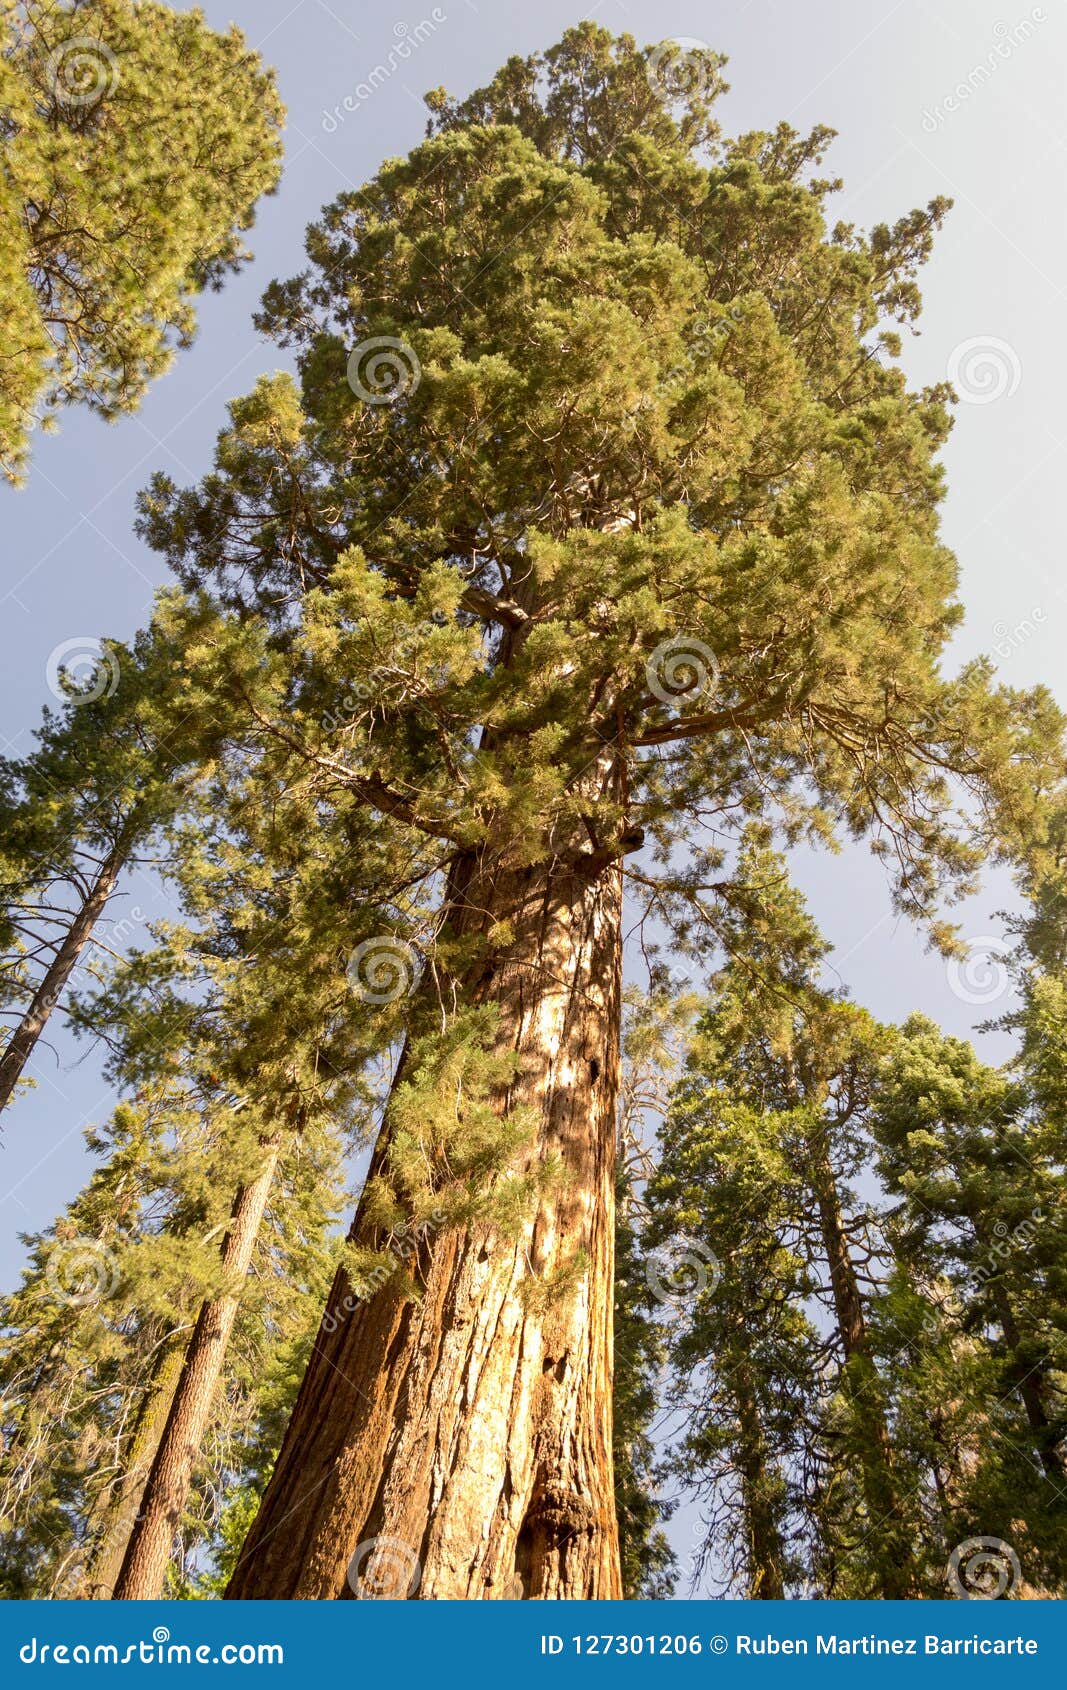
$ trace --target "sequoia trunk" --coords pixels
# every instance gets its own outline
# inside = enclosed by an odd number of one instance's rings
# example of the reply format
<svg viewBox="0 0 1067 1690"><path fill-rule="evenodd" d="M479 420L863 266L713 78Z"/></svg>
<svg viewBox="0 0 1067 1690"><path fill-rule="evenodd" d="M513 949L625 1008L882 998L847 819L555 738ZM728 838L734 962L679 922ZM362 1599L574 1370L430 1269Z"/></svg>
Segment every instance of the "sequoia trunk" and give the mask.
<svg viewBox="0 0 1067 1690"><path fill-rule="evenodd" d="M280 1151L280 1139L269 1145L259 1174L238 1192L222 1254L222 1267L230 1288L222 1295L202 1305L186 1354L181 1374L144 1491L142 1502L114 1589L115 1599L155 1599L161 1595L168 1565L238 1309L241 1286L247 1274L264 1215Z"/></svg>
<svg viewBox="0 0 1067 1690"><path fill-rule="evenodd" d="M447 917L452 934L487 937L483 959L457 986L464 1003L498 1005L498 1047L519 1056L519 1077L492 1100L499 1114L532 1106L540 1126L528 1159L556 1157L567 1174L541 1193L517 1237L475 1223L443 1233L420 1249L421 1301L406 1298L397 1274L360 1302L340 1269L271 1482L227 1592L229 1597L618 1598L621 1582L613 1493L611 1417L615 1126L621 979L621 870L612 853L576 849L549 864L519 871L473 854L453 876ZM362 1243L371 1239L361 1205L351 1235Z"/></svg>

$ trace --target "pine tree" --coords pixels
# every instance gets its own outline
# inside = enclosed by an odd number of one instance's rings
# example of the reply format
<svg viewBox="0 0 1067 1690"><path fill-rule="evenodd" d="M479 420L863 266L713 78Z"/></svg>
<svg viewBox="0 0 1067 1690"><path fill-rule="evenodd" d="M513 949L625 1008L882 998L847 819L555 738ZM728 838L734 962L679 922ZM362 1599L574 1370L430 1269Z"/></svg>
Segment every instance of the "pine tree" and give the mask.
<svg viewBox="0 0 1067 1690"><path fill-rule="evenodd" d="M193 1074L220 1121L227 1174L237 1186L230 1214L221 1229L217 1280L195 1317L114 1587L116 1598L160 1596L196 1478L201 1452L247 1283L280 1173L292 1157L313 1158L324 1131L353 1131L367 1097L364 1073L387 1039L387 1021L362 1017L344 968L350 945L348 910L335 899L323 896L322 880L335 883L341 852L352 846L352 814L338 816L333 832L310 829L306 795L276 793L266 824L273 838L272 868L264 875L262 853L252 846L263 820L234 780L228 802L214 809L216 835L200 858L182 865L183 894L192 911L203 898L212 918L201 931L168 931L156 954L138 956L116 976L106 997L112 1018L128 1031L126 1081L173 1068L176 1047L184 1085ZM372 886L376 862L372 838L364 838L362 867ZM154 998L152 1014L145 1016L146 990ZM302 996L291 1001L294 979L301 982ZM220 785L234 779L229 767L219 775Z"/></svg>
<svg viewBox="0 0 1067 1690"><path fill-rule="evenodd" d="M782 1594L783 1550L793 1534L793 1581L831 1596L943 1596L952 1549L974 1535L997 1535L1020 1550L1026 1594L1048 1594L1062 1585L1063 1180L1057 1140L1033 1083L1032 1053L1040 1047L1051 1067L1049 1027L1028 1040L1014 1069L995 1071L919 1015L898 1031L882 1028L819 981L826 950L777 859L749 846L739 856L753 899L728 936L729 962L718 974L664 1129L662 1162L649 1188L649 1243L688 1238L721 1268L710 1289L683 1303L666 1329L675 1407L684 1409L686 1429L672 1455L672 1470L708 1506L713 1540L734 1546L725 1572L749 1591ZM1030 1003L1010 1021L1029 1026Z"/></svg>
<svg viewBox="0 0 1067 1690"><path fill-rule="evenodd" d="M681 1316L670 1346L675 1369L684 1382L694 1367L706 1370L710 1389L675 1461L683 1474L701 1449L701 1483L722 1486L723 1433L739 1479L733 1538L748 1546L740 1566L750 1594L784 1595L790 1495L796 1516L796 1471L822 1463L819 1481L847 1494L833 1499L854 1541L877 1540L875 1589L853 1588L848 1594L912 1595L911 1549L889 1437L885 1384L876 1365L869 1327L869 1263L877 1246L856 1210L852 1180L865 1161L861 1128L878 1035L867 1017L820 986L818 976L826 948L787 880L785 862L748 841L737 862L751 899L726 938L730 955L694 1039L687 1076L674 1099L660 1168L651 1188L654 1238L690 1232L709 1253L728 1246L722 1289L715 1285ZM804 1309L819 1299L831 1320L829 1340L821 1351ZM802 1430L829 1414L814 1455ZM829 1362L831 1401L820 1410L818 1381L825 1395ZM833 1438L833 1468L825 1460L828 1436Z"/></svg>
<svg viewBox="0 0 1067 1690"><path fill-rule="evenodd" d="M440 900L419 989L405 1006L410 1040L351 1241L358 1261L381 1254L388 1227L442 1206L458 1220L418 1253L410 1285L391 1281L318 1338L288 1433L229 1591L234 1596L341 1596L354 1555L382 1535L409 1546L407 1594L446 1596L615 1596L621 1590L611 1462L610 1363L624 860L646 843L654 862L631 876L683 945L706 949L731 898L725 843L744 815L760 815L785 838L865 833L894 865L900 906L929 915L940 891L965 882L981 855L957 826L950 772L1003 832L1023 807L1051 711L994 690L981 663L955 685L940 676L937 657L957 620L954 564L936 536L946 391L911 394L894 365L895 331L919 311L914 275L942 215L942 202L867 235L825 222L824 131L721 137L711 115L721 63L706 53L675 100L631 41L583 25L542 58L514 62L463 106L435 96L433 132L421 147L330 207L309 235L309 273L269 290L259 324L298 353L301 389L274 377L234 406L212 475L184 493L159 476L144 499L142 529L190 587L210 583L225 607L268 627L277 664L251 701L264 735L328 810L341 793L365 806L396 845L395 877L436 869ZM467 1203L478 1167L489 1206L518 1183L510 1231ZM444 1088L474 1085L472 1128ZM330 1304L346 1307L352 1271L341 1268Z"/></svg>
<svg viewBox="0 0 1067 1690"><path fill-rule="evenodd" d="M913 1271L919 1262L939 1329L957 1345L976 1352L973 1363L986 1379L986 1395L970 1402L983 1436L973 1441L957 1512L986 1522L980 1527L1017 1546L1030 1584L1058 1588L1067 1572L1067 1544L1063 1501L1067 1308L1063 1295L1065 1247L1063 1160L1050 1152L1049 1136L1025 1077L983 1065L967 1042L944 1036L926 1017L914 1016L905 1024L894 1046L872 1113L881 1178L898 1203L896 1250Z"/></svg>
<svg viewBox="0 0 1067 1690"><path fill-rule="evenodd" d="M101 1163L90 1184L48 1233L34 1241L23 1287L5 1301L2 1359L5 1447L0 1466L0 1572L6 1596L111 1596L177 1391L200 1300L233 1283L219 1278L219 1233L226 1225L217 1194L240 1160L241 1145L179 1121L173 1108L122 1105L107 1132L89 1136ZM291 1361L309 1341L308 1320L324 1293L324 1269L335 1253L329 1235L343 1192L336 1135L311 1132L290 1148L275 1177L267 1223L255 1241L251 1277L244 1283L233 1346L196 1455L193 1487L178 1522L188 1549L212 1539L214 1514L210 1487L228 1482L217 1470L261 1413L277 1417L278 1397L295 1390Z"/></svg>
<svg viewBox="0 0 1067 1690"><path fill-rule="evenodd" d="M0 1110L8 1106L51 1016L60 1007L82 1032L106 1033L106 1023L73 1014L78 986L89 992L100 969L86 963L94 948L104 962L144 924L135 917L107 927L105 914L125 880L141 864L158 867L157 855L176 828L188 828L195 813L198 787L203 788L232 721L214 671L196 675L188 660L218 621L212 607L162 595L152 625L129 646L107 641L93 660L89 676L68 677L69 700L60 713L47 713L35 751L26 759L1 766L3 855L0 864L4 943L0 972L5 1011L15 1022L0 1060ZM216 631L214 645L226 651Z"/></svg>
<svg viewBox="0 0 1067 1690"><path fill-rule="evenodd" d="M242 239L260 195L272 191L279 177L282 111L273 80L234 27L222 35L207 28L202 13L132 0L4 0L0 10L0 107L3 129L3 165L0 181L4 234L0 292L8 343L0 367L0 463L13 479L24 469L29 429L38 411L48 420L60 406L82 402L109 420L137 406L149 383L169 366L174 346L188 345L195 330L195 296L220 284L247 257Z"/></svg>
<svg viewBox="0 0 1067 1690"><path fill-rule="evenodd" d="M193 1238L205 1232L203 1199L204 1139L188 1131L182 1155L167 1143L177 1124L173 1113L148 1099L120 1106L108 1128L86 1136L99 1165L88 1184L50 1230L33 1240L22 1287L5 1300L3 1356L4 1452L0 1475L4 1589L7 1596L80 1594L123 1493L136 1481L136 1449L151 1417L169 1349L187 1320L202 1270Z"/></svg>
<svg viewBox="0 0 1067 1690"><path fill-rule="evenodd" d="M621 1177L616 1201L615 1288L613 1335L613 1460L623 1596L627 1599L665 1600L673 1594L676 1560L663 1526L670 1509L658 1495L654 1426L658 1405L656 1388L663 1357L662 1343L655 1323L649 1316L641 1234L629 1183Z"/></svg>
<svg viewBox="0 0 1067 1690"><path fill-rule="evenodd" d="M263 665L260 645L206 614L184 622L183 672L194 697L211 696L214 709L197 712L199 746L226 716L228 732L215 760L196 765L197 787L176 797L165 869L186 920L153 924L150 947L115 957L97 986L78 995L75 1020L90 1029L107 1028L108 1074L127 1096L118 1121L150 1113L156 1137L124 1162L139 1191L137 1251L120 1254L130 1316L142 1307L183 1311L163 1328L99 1326L118 1381L105 1405L83 1391L85 1433L115 1446L105 1488L83 1480L76 1450L59 1458L46 1437L38 1454L72 1475L64 1586L108 1594L161 1594L178 1537L207 1530L211 1517L196 1488L228 1489L224 1446L206 1476L204 1446L214 1441L220 1401L230 1401L232 1334L249 1347L249 1264L283 1274L292 1258L292 1167L314 1169L331 1140L355 1132L369 1099L367 1064L389 1050L391 1022L376 1005L365 1010L346 965L361 940L360 920L379 932L384 901L398 926L411 896L386 878L373 824L354 800L334 805L328 826L315 826L320 796L284 781L268 794L269 760L257 756L255 720L246 709L242 736L235 702ZM307 1353L307 1304L294 1330L276 1289L267 1328L255 1341L256 1354ZM37 1366L42 1340L19 1303L11 1313L12 1375L23 1382ZM277 1267L264 1258L264 1224L284 1236ZM331 1209L313 1187L300 1198L301 1212ZM149 737L145 767L160 776L159 747ZM101 1195L113 1174L102 1171L92 1213L106 1217ZM319 1307L326 1289L317 1266L311 1284ZM276 1365L271 1376L276 1415L280 1383ZM249 1388L247 1414L259 1415L254 1388ZM137 1265L146 1252L152 1285Z"/></svg>

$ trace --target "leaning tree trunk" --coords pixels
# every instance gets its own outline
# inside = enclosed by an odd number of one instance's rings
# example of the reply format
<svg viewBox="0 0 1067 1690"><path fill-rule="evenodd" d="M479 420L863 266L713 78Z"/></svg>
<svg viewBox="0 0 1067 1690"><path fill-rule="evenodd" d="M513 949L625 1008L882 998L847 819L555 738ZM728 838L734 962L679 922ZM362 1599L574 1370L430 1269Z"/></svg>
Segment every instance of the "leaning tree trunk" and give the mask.
<svg viewBox="0 0 1067 1690"><path fill-rule="evenodd" d="M222 1269L229 1287L222 1295L202 1305L185 1357L164 1430L154 1458L114 1590L115 1599L155 1599L161 1595L168 1566L237 1313L243 1281L247 1275L264 1216L280 1152L280 1138L265 1146L265 1159L256 1178L238 1191L222 1253Z"/></svg>
<svg viewBox="0 0 1067 1690"><path fill-rule="evenodd" d="M135 1524L143 1506L146 1487L161 1440L165 1432L184 1365L185 1350L181 1340L171 1339L163 1352L145 1396L132 1433L122 1452L123 1468L120 1480L98 1504L94 1547L84 1582L87 1594L98 1599L112 1598Z"/></svg>
<svg viewBox="0 0 1067 1690"><path fill-rule="evenodd" d="M474 853L453 876L448 905L449 933L468 939L508 922L507 948L490 953L458 984L464 1005L494 1003L499 1009L498 1049L519 1055L520 1075L493 1103L500 1115L531 1106L540 1125L528 1160L559 1159L567 1176L543 1191L517 1237L474 1223L443 1233L420 1249L421 1301L408 1300L396 1274L363 1301L356 1301L343 1268L339 1272L275 1469L226 1595L235 1598L339 1598L385 1594L423 1599L618 1598L622 1588L613 1491L611 1410L615 1128L621 979L621 872L614 853L585 850L521 872ZM351 1234L361 1245L378 1243L360 1205Z"/></svg>
<svg viewBox="0 0 1067 1690"><path fill-rule="evenodd" d="M127 845L124 839L105 858L87 897L77 912L0 1060L0 1110L6 1108L27 1063L80 958L82 951L114 890L126 857Z"/></svg>

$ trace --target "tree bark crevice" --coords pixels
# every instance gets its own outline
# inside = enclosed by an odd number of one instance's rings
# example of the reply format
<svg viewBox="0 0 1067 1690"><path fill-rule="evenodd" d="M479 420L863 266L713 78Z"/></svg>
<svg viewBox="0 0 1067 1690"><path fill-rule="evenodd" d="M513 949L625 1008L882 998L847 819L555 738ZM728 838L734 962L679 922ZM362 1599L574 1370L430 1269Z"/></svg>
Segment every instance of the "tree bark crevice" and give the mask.
<svg viewBox="0 0 1067 1690"><path fill-rule="evenodd" d="M454 1228L420 1250L421 1302L409 1303L393 1279L357 1302L343 1268L335 1280L325 1319L272 1477L226 1596L327 1599L387 1594L423 1598L614 1598L621 1594L611 1449L612 1302L615 1116L621 988L621 872L616 858L591 875L573 857L518 870L473 854L454 874L445 918L454 936L485 935L507 922L510 940L459 982L463 1002L498 1005L497 1051L518 1055L521 1072L492 1099L499 1116L529 1107L538 1121L537 1140L516 1171L556 1158L567 1176L542 1187L517 1239L477 1222ZM358 1243L373 1243L361 1202L351 1234Z"/></svg>

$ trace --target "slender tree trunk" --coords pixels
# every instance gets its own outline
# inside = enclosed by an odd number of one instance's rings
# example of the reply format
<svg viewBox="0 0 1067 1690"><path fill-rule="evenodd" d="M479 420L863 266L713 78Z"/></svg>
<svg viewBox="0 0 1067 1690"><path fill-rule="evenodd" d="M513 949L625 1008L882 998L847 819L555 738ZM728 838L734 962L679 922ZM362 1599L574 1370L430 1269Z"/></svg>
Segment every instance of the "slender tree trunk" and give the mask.
<svg viewBox="0 0 1067 1690"><path fill-rule="evenodd" d="M447 915L452 937L488 936L496 947L457 984L461 1003L499 1006L498 1048L520 1057L520 1076L493 1100L499 1114L532 1107L540 1126L527 1163L554 1157L567 1175L541 1194L519 1237L503 1237L484 1223L455 1228L423 1246L419 1266L424 1289L420 1303L407 1300L394 1276L365 1300L355 1302L346 1273L339 1271L279 1458L226 1596L238 1598L340 1598L383 1594L424 1599L618 1598L621 1581L613 1492L611 1408L615 1126L621 981L621 873L614 853L586 849L529 870L504 869L491 857L472 854L452 878ZM361 1204L351 1237L374 1245Z"/></svg>
<svg viewBox="0 0 1067 1690"><path fill-rule="evenodd" d="M845 1360L868 1353L867 1336L863 1300L851 1255L840 1206L835 1175L824 1143L810 1145L812 1178L819 1215L820 1233L829 1271L835 1314Z"/></svg>
<svg viewBox="0 0 1067 1690"><path fill-rule="evenodd" d="M836 1178L825 1139L820 1137L810 1144L812 1179L819 1215L821 1237L829 1269L835 1313L845 1365L845 1378L860 1435L861 1482L872 1528L887 1537L903 1522L893 1472L893 1457L877 1370L870 1352L863 1299L841 1212ZM883 1560L882 1595L889 1599L908 1598L916 1593L909 1560L903 1549L899 1558L889 1554Z"/></svg>
<svg viewBox="0 0 1067 1690"><path fill-rule="evenodd" d="M1033 1439L1034 1451L1048 1478L1060 1486L1067 1477L1067 1466L1061 1441L1055 1434L1062 1421L1050 1407L1055 1395L1048 1361L1028 1362L1023 1353L1023 1336L1010 1298L1002 1280L995 1274L983 1277L982 1283L989 1292L996 1320L1000 1326L1008 1354L1006 1380L1019 1395ZM964 1204L963 1211L972 1229L975 1242L990 1263L998 1263L1005 1244L990 1228L986 1216L974 1207ZM954 1169L962 1184L967 1170L956 1165Z"/></svg>
<svg viewBox="0 0 1067 1690"><path fill-rule="evenodd" d="M100 1503L95 1549L84 1582L88 1596L99 1599L111 1599L135 1525L143 1506L147 1483L170 1415L183 1370L185 1350L181 1342L172 1340L165 1350L137 1418L131 1437L123 1450L123 1469L120 1481Z"/></svg>
<svg viewBox="0 0 1067 1690"><path fill-rule="evenodd" d="M749 1552L749 1585L747 1596L751 1599L784 1600L785 1592L783 1571L784 1546L771 1494L774 1475L769 1463L756 1395L748 1368L739 1364L732 1377L739 1426L738 1461L748 1528Z"/></svg>
<svg viewBox="0 0 1067 1690"><path fill-rule="evenodd" d="M1049 1370L1046 1363L1028 1364L1022 1356L1023 1339L1009 1299L1003 1285L998 1282L992 1287L994 1304L1010 1357L1007 1376L1020 1398L1033 1436L1035 1451L1048 1478L1059 1484L1067 1474L1061 1446L1053 1442L1054 1422L1046 1407L1050 1394Z"/></svg>
<svg viewBox="0 0 1067 1690"><path fill-rule="evenodd" d="M88 896L74 917L66 934L0 1060L0 1111L7 1107L25 1067L62 993L66 987L87 941L113 892L126 857L127 845L124 839L106 856Z"/></svg>
<svg viewBox="0 0 1067 1690"><path fill-rule="evenodd" d="M144 1490L141 1507L132 1531L114 1589L115 1599L152 1599L160 1597L177 1530L181 1520L239 1304L240 1294L259 1234L280 1153L280 1137L265 1147L265 1160L256 1178L238 1191L222 1253L222 1269L231 1288L202 1306L185 1356L180 1377Z"/></svg>

